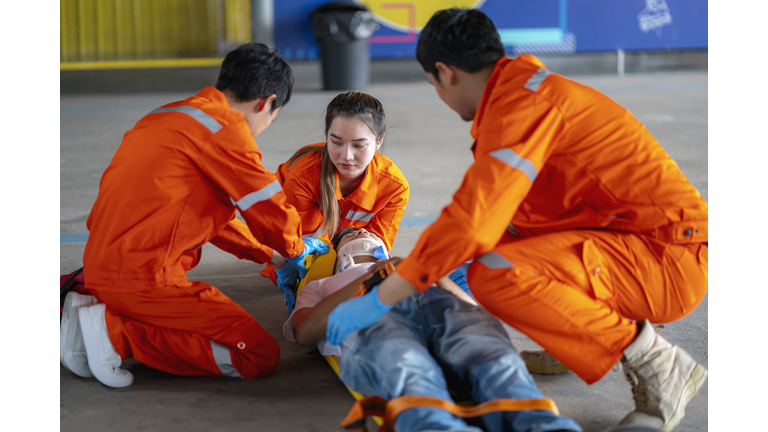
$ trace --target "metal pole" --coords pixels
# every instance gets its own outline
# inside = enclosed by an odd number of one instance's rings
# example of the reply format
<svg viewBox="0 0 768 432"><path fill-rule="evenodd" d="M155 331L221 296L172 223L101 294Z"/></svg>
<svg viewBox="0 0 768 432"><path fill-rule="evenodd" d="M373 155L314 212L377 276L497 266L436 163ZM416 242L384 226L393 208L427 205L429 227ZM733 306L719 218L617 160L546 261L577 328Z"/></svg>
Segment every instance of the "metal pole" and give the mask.
<svg viewBox="0 0 768 432"><path fill-rule="evenodd" d="M625 65L625 55L624 51L620 48L617 48L617 73L620 77L624 75Z"/></svg>
<svg viewBox="0 0 768 432"><path fill-rule="evenodd" d="M273 0L251 0L251 23L252 41L264 44L271 48L274 48L274 4Z"/></svg>

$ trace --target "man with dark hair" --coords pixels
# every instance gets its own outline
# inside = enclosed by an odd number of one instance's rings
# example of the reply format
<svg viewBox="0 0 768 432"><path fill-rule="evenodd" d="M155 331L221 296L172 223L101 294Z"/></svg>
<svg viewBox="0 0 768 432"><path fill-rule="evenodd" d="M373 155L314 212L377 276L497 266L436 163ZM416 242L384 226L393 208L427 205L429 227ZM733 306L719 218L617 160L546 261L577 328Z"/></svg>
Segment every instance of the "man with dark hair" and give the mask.
<svg viewBox="0 0 768 432"><path fill-rule="evenodd" d="M186 273L200 261L202 245L210 241L226 250L262 262L283 255L303 272L303 258L314 252L326 253L329 247L314 239L302 239L299 215L287 202L276 176L261 165L261 152L253 139L267 128L290 98L293 81L291 69L277 53L260 44L246 44L226 55L217 88L209 87L182 101L170 103L147 114L127 133L101 179L99 193L87 222L90 233L84 255L85 286L94 296L69 293L64 304L61 326L61 362L79 376L94 377L110 387L124 387L133 383L132 373L120 368L122 360L134 358L151 367L179 375L224 375L243 378L255 378L273 373L279 357L279 345L247 312L210 284L186 281ZM273 248L254 249L226 229L238 210L246 222L247 235Z"/></svg>
<svg viewBox="0 0 768 432"><path fill-rule="evenodd" d="M435 13L421 33L416 54L440 98L472 126L474 161L456 194L437 220L425 230L412 252L378 288L378 297L362 296L340 304L328 318L328 341L339 345L349 333L372 324L397 302L430 286L436 280L472 258L466 279L475 298L496 316L533 339L587 383L597 382L620 361L633 389L636 408L621 423L672 429L683 419L686 404L701 389L708 372L687 353L655 333L651 323L665 323L681 319L695 309L707 292L708 252L708 204L644 126L626 110L601 93L549 71L535 56L522 55L513 60L499 54L504 50L493 22L479 10L451 9Z"/></svg>
<svg viewBox="0 0 768 432"><path fill-rule="evenodd" d="M270 113L289 103L294 82L292 71L288 65L275 51L271 51L262 44L252 43L243 46L229 53L222 64L219 76L215 87L222 92L228 91L241 102L248 102L268 97L274 93L275 97L272 103Z"/></svg>
<svg viewBox="0 0 768 432"><path fill-rule="evenodd" d="M436 66L438 62L452 65L459 69L468 73L475 73L496 63L500 59L506 56L506 51L502 43L498 32L493 24L488 26L488 17L481 12L473 9L451 9L437 12L430 20L430 25L425 27L420 34L416 53L417 59L425 71L439 82L439 72ZM471 45L475 48L470 51L462 50L465 45ZM455 28L455 31L445 32L441 29L450 28Z"/></svg>

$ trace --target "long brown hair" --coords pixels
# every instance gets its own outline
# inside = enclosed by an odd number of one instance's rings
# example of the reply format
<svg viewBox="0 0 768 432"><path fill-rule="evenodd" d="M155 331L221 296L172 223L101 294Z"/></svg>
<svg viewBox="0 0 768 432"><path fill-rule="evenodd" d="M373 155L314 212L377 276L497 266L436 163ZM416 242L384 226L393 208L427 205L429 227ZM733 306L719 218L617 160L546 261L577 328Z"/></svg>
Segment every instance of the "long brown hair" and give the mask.
<svg viewBox="0 0 768 432"><path fill-rule="evenodd" d="M327 138L331 124L336 117L355 118L359 120L369 128L379 142L383 139L386 129L386 118L382 104L374 97L365 93L353 91L336 96L327 106L325 121L325 128L326 146L311 146L300 149L287 161L288 167L297 159L311 152L321 151L321 174L320 179L321 201L320 205L323 212L323 221L322 228L328 238L332 238L340 226L340 212L336 196L336 168L329 155L327 148Z"/></svg>

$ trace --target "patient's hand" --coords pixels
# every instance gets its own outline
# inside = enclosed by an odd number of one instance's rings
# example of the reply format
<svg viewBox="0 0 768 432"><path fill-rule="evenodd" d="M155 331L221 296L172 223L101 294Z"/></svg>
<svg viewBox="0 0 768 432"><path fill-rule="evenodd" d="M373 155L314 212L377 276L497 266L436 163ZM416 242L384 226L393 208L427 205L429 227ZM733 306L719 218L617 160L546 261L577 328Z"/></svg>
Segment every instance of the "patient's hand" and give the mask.
<svg viewBox="0 0 768 432"><path fill-rule="evenodd" d="M393 257L389 259L377 262L368 269L368 273L374 274L381 270L385 269L386 263L392 263L393 267L397 267L404 258L398 257Z"/></svg>

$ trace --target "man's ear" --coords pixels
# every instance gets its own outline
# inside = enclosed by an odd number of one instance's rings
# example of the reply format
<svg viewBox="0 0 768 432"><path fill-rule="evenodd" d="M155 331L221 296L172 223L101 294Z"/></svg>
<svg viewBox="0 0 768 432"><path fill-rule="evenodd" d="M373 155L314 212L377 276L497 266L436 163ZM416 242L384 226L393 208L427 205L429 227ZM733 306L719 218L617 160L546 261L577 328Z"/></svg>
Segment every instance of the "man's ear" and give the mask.
<svg viewBox="0 0 768 432"><path fill-rule="evenodd" d="M442 62L436 62L435 66L438 71L439 81L441 83L445 82L448 85L452 86L456 84L456 69L454 66L448 65Z"/></svg>
<svg viewBox="0 0 768 432"><path fill-rule="evenodd" d="M271 111L273 101L276 100L276 96L277 95L273 94L265 98L259 99L256 105L257 112L260 113L265 109L269 109Z"/></svg>

